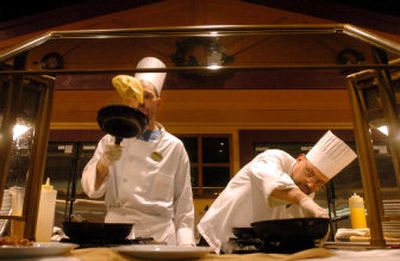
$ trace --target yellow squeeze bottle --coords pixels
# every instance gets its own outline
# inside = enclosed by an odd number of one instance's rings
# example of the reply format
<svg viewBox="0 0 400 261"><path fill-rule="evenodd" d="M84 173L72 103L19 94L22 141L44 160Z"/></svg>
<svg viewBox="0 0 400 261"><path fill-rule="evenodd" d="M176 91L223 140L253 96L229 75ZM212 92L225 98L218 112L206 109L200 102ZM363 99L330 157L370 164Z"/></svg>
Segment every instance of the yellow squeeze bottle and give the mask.
<svg viewBox="0 0 400 261"><path fill-rule="evenodd" d="M363 198L358 195L355 192L349 199L349 206L350 212L351 224L353 229L362 228L367 228L367 225L365 211Z"/></svg>
<svg viewBox="0 0 400 261"><path fill-rule="evenodd" d="M50 185L50 179L47 177L46 184L42 185L41 189L37 221L35 237L36 241L41 242L47 242L51 241L51 237L52 235L54 222L56 202L57 190L54 190L52 185Z"/></svg>

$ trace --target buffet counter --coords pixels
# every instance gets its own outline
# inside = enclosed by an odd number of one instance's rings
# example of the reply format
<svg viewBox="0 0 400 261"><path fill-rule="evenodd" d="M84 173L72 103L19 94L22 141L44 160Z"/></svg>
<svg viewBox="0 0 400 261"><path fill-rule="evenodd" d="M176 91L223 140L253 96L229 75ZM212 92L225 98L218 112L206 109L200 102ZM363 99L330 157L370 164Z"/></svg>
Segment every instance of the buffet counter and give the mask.
<svg viewBox="0 0 400 261"><path fill-rule="evenodd" d="M112 248L103 247L101 248L89 248L75 249L64 254L56 255L46 255L44 249L40 249L42 254L34 256L24 255L21 253L13 255L4 256L0 256L0 260L15 261L141 261L183 260L214 261L266 261L295 260L326 261L358 261L371 260L398 261L400 256L400 249L386 249L364 250L314 248L302 251L292 254L255 253L249 254L230 254L218 255L207 252L199 258L187 259L174 255L177 253L152 253L152 256L148 256L145 260L134 254L123 254Z"/></svg>
<svg viewBox="0 0 400 261"><path fill-rule="evenodd" d="M323 248L314 248L291 254L268 254L262 253L244 254L217 255L212 253L195 260L204 261L235 261L233 260L248 261L289 260L301 260L310 259L313 261L321 260L328 261L336 260L340 261L347 260L372 260L383 259L386 261L399 261L400 249L395 249L363 250L365 251L357 250L330 250ZM144 260L130 256L121 254L109 248L88 248L86 249L77 249L72 251L71 261L81 260L82 261L129 261Z"/></svg>
<svg viewBox="0 0 400 261"><path fill-rule="evenodd" d="M195 260L204 261L230 261L232 260L253 261L264 260L262 261L275 260L299 260L305 258L316 258L318 257L322 258L331 256L335 255L331 251L321 248L314 248L289 255L285 254L266 254L262 253L244 254L240 254L218 255L211 253ZM109 260L118 261L129 261L144 260L138 258L119 253L108 248L89 248L87 249L77 249L73 251L73 255L83 261L111 261Z"/></svg>

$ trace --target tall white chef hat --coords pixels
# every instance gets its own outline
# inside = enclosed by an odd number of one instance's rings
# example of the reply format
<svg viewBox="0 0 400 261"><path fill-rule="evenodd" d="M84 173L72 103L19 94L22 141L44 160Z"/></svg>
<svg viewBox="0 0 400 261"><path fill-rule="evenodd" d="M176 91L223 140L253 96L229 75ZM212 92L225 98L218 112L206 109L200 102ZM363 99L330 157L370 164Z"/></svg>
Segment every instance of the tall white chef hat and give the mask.
<svg viewBox="0 0 400 261"><path fill-rule="evenodd" d="M309 161L325 175L329 180L333 177L354 160L357 156L353 150L343 141L337 137L330 131L327 131L324 135L313 147L306 155Z"/></svg>
<svg viewBox="0 0 400 261"><path fill-rule="evenodd" d="M138 72L140 73L136 73L134 77L140 80L146 81L152 83L156 89L158 95L160 95L166 77L166 73L164 72ZM166 68L166 66L162 61L157 58L153 57L143 57L138 63L136 67L137 69L154 68Z"/></svg>

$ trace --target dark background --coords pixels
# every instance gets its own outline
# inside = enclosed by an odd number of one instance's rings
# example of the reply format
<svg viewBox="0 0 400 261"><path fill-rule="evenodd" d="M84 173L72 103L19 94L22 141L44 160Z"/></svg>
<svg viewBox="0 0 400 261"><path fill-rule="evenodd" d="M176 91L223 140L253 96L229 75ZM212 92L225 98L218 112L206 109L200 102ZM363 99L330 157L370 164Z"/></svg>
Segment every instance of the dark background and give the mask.
<svg viewBox="0 0 400 261"><path fill-rule="evenodd" d="M89 9L85 10L90 14L93 10L100 9L106 5L110 8L109 11L113 11L111 5L116 6L120 6L121 8L139 6L159 1L127 0L76 0L38 1L26 1L20 2L7 0L9 1L0 1L0 22L16 19L21 17L43 13L49 11L67 7L71 7L90 4L92 11ZM295 0L288 1L276 0L250 0L244 2L249 2L262 5L285 9L300 9L298 8L309 9L316 8L324 5L328 3L335 3L340 5L352 7L393 16L400 16L400 12L398 8L400 5L400 1L396 0L381 0L377 1L355 0L302 0L303 1Z"/></svg>

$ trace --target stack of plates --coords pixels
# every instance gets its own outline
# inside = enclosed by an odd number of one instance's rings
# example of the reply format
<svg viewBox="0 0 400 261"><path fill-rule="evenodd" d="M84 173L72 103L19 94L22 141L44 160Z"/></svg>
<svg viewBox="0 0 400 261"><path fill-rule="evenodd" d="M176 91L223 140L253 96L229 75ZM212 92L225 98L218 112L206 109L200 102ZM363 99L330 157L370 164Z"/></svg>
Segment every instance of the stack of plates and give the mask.
<svg viewBox="0 0 400 261"><path fill-rule="evenodd" d="M385 216L394 217L398 218L396 219L398 220L393 220L382 222L382 228L385 235L385 236L390 237L400 238L400 199L392 199L390 200L383 200L383 206L385 214Z"/></svg>
<svg viewBox="0 0 400 261"><path fill-rule="evenodd" d="M11 214L11 194L8 189L5 189L3 193L2 206L1 204L0 215L3 216L7 216ZM8 220L6 219L0 219L0 236L3 236L5 232L7 226Z"/></svg>
<svg viewBox="0 0 400 261"><path fill-rule="evenodd" d="M383 200L383 206L385 213L385 215L392 216L400 216L400 199L393 199L389 200Z"/></svg>

